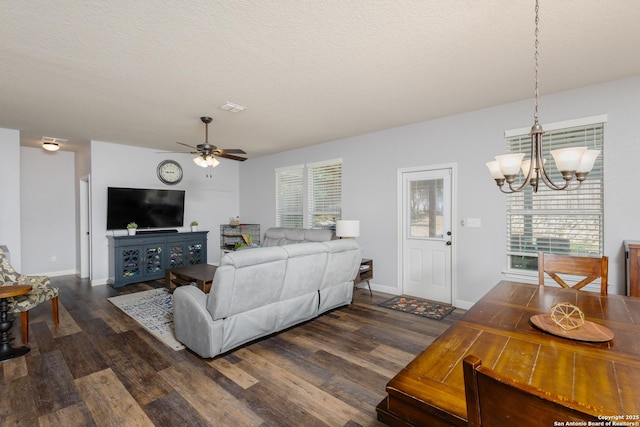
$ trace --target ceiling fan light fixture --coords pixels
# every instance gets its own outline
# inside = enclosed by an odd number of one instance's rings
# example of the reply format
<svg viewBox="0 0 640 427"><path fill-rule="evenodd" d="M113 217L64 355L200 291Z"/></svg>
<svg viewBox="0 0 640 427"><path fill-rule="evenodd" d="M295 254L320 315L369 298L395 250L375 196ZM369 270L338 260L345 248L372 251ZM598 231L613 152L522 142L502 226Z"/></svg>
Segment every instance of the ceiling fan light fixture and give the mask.
<svg viewBox="0 0 640 427"><path fill-rule="evenodd" d="M221 163L212 155L207 155L205 156L198 156L193 159L194 163L199 166L204 168L211 167L213 168L219 165Z"/></svg>
<svg viewBox="0 0 640 427"><path fill-rule="evenodd" d="M198 157L193 158L194 163L199 166L202 167L207 167L206 161L200 156L196 156Z"/></svg>
<svg viewBox="0 0 640 427"><path fill-rule="evenodd" d="M205 158L205 161L207 165L207 166L211 166L213 168L219 165L220 163L214 156L210 155Z"/></svg>

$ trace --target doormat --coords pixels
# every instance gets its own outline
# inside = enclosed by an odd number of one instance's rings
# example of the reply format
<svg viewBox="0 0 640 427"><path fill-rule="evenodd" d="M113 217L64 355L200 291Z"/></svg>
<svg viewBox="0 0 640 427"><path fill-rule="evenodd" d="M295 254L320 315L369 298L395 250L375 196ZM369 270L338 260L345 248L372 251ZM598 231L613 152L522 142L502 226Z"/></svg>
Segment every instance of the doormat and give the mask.
<svg viewBox="0 0 640 427"><path fill-rule="evenodd" d="M120 309L129 316L135 320L154 336L168 346L175 350L180 350L186 347L176 340L174 333L173 310L173 295L168 292L166 288L161 288L107 298L110 302Z"/></svg>
<svg viewBox="0 0 640 427"><path fill-rule="evenodd" d="M388 300L378 304L379 306L412 314L438 320L441 320L456 309L453 306L446 304L409 297L396 296Z"/></svg>

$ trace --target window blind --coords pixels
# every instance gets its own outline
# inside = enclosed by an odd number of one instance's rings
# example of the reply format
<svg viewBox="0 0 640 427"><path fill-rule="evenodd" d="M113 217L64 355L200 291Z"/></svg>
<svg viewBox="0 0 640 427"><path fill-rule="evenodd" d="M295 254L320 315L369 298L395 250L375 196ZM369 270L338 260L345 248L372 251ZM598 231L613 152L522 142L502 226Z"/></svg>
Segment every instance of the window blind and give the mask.
<svg viewBox="0 0 640 427"><path fill-rule="evenodd" d="M307 226L313 228L328 228L335 225L335 221L341 217L342 183L342 162L339 160L332 161L308 165L308 193L309 201L308 205L309 209L307 219Z"/></svg>
<svg viewBox="0 0 640 427"><path fill-rule="evenodd" d="M304 169L303 165L276 169L275 173L276 177L276 225L280 227L303 227L304 220L303 199L303 175Z"/></svg>
<svg viewBox="0 0 640 427"><path fill-rule="evenodd" d="M604 193L603 189L604 123L592 123L582 125L548 131L543 134L542 142L544 156L547 160L545 166L553 183L562 185L564 181L556 168L550 151L561 148L581 146L600 151L593 169L579 188L569 191L558 191L550 189L540 181L538 191L535 195L530 187L521 193L508 194L507 199L507 254L509 258L509 267L513 269L537 270L537 251L580 256L603 256L603 219ZM508 152L526 153L525 159L530 158L530 136L527 134L507 136ZM572 188L577 184L574 178ZM520 173L520 183L524 179Z"/></svg>

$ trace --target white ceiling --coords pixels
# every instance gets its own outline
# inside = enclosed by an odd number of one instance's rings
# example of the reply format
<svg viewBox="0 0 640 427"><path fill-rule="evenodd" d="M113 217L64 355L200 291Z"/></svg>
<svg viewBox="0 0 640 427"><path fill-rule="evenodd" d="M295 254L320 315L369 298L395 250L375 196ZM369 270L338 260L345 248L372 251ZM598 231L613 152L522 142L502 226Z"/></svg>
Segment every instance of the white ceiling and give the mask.
<svg viewBox="0 0 640 427"><path fill-rule="evenodd" d="M529 98L533 95L534 0L172 0L101 0L52 2L27 0L0 0L0 127L20 129L22 145L37 146L43 136L69 139L66 149L95 140L180 151L177 141L193 145L204 142L204 128L199 116L213 116L208 141L222 148L242 148L253 157ZM640 0L540 0L540 95L640 74ZM218 108L227 100L249 108L235 115Z"/></svg>

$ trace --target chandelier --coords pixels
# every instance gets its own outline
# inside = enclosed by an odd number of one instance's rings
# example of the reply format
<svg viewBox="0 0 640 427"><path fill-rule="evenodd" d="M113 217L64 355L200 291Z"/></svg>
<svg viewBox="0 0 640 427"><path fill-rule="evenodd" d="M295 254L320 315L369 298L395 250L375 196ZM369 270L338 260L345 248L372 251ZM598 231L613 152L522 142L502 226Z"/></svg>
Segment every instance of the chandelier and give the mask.
<svg viewBox="0 0 640 427"><path fill-rule="evenodd" d="M589 150L585 147L576 147L564 148L551 151L557 169L561 172L564 183L557 184L552 181L544 165L546 161L543 156L542 147L542 136L544 132L538 118L538 44L539 4L536 0L535 9L535 60L534 123L531 129L531 150L529 159L524 160L525 153L515 153L496 156L494 161L486 163L492 177L503 193L509 193L522 192L530 183L535 194L538 189L539 180L542 180L546 186L553 190L572 190L578 188L592 169L599 152L598 150ZM521 169L525 179L518 187L513 185ZM574 175L577 181L577 185L570 185ZM503 188L505 181L508 185L507 189Z"/></svg>

